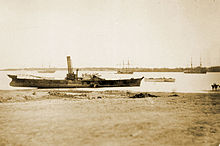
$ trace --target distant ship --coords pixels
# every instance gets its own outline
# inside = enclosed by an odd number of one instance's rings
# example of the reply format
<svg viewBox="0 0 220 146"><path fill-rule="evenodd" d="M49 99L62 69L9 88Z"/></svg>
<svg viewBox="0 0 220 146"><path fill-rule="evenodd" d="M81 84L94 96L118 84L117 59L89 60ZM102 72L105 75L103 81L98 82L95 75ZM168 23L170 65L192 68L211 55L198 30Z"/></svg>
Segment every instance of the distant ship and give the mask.
<svg viewBox="0 0 220 146"><path fill-rule="evenodd" d="M193 74L206 74L207 70L206 68L202 67L201 58L200 59L200 66L196 67L193 67L192 64L192 57L191 60L191 68L188 69L184 71L184 73Z"/></svg>
<svg viewBox="0 0 220 146"><path fill-rule="evenodd" d="M175 82L175 79L173 78L168 78L162 77L164 78L144 78L144 81L147 82Z"/></svg>
<svg viewBox="0 0 220 146"><path fill-rule="evenodd" d="M57 70L49 69L45 69L43 70L39 70L38 73L55 73L56 71Z"/></svg>
<svg viewBox="0 0 220 146"><path fill-rule="evenodd" d="M47 88L87 88L106 87L125 87L140 86L141 82L141 80L145 77L139 78L122 79L112 80L108 80L101 78L98 75L94 75L96 74L90 76L86 75L86 77L78 77L78 70L77 68L76 73L74 73L72 68L70 56L67 56L68 74L67 74L65 79L58 79L46 78L35 76L31 76L31 78L28 78L20 77L17 75L7 75L13 80L10 82L10 86L19 87L28 87Z"/></svg>
<svg viewBox="0 0 220 146"><path fill-rule="evenodd" d="M207 72L206 68L198 67L194 68L191 68L187 70L184 71L184 73L193 74L206 74Z"/></svg>
<svg viewBox="0 0 220 146"><path fill-rule="evenodd" d="M123 70L119 70L118 69L117 74L133 74L133 71L125 70L127 69L121 69Z"/></svg>
<svg viewBox="0 0 220 146"><path fill-rule="evenodd" d="M125 65L123 60L123 68L118 70L117 73L118 74L133 74L133 70L132 72L129 68L129 66L130 64L128 59L128 63L126 68L124 67Z"/></svg>
<svg viewBox="0 0 220 146"><path fill-rule="evenodd" d="M42 66L42 69L38 70L38 73L55 73L56 72L55 68L50 68L50 65L49 68L43 68L43 64Z"/></svg>

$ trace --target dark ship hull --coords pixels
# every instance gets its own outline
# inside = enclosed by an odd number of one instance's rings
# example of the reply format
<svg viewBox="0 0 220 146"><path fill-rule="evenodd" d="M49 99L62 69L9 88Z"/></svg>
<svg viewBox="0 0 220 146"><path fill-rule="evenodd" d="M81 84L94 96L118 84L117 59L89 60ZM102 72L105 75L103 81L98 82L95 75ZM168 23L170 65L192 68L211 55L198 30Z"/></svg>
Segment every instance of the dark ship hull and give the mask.
<svg viewBox="0 0 220 146"><path fill-rule="evenodd" d="M141 80L145 77L133 79L135 78L128 79L112 80L108 80L101 78L96 75L88 75L83 78L84 77L78 77L78 70L77 68L76 73L74 73L72 68L70 56L67 57L68 73L65 79L61 80L55 79L51 79L39 77L38 76L28 75L33 78L25 78L19 77L16 75L7 75L13 80L10 82L10 86L19 87L27 87L46 88L87 88L106 87L123 87L140 86Z"/></svg>
<svg viewBox="0 0 220 146"><path fill-rule="evenodd" d="M10 82L10 86L17 87L27 87L46 88L87 88L106 87L125 87L140 86L141 81L143 78L144 77L140 78L132 79L134 78L129 79L111 80L100 79L92 80L94 79L88 80L70 80L64 79L66 80L47 79L30 79L18 78L17 75L7 75L13 80Z"/></svg>

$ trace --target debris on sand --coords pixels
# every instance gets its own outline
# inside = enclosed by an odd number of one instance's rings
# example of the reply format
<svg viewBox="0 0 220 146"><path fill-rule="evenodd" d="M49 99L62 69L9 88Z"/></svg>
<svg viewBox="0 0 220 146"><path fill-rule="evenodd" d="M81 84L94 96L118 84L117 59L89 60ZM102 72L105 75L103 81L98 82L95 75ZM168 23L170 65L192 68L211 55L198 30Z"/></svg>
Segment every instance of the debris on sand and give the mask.
<svg viewBox="0 0 220 146"><path fill-rule="evenodd" d="M147 93L141 93L137 94L133 95L135 96L128 97L131 98L139 98L152 97L158 97L158 96Z"/></svg>
<svg viewBox="0 0 220 146"><path fill-rule="evenodd" d="M167 97L178 97L180 95L174 94L170 95Z"/></svg>
<svg viewBox="0 0 220 146"><path fill-rule="evenodd" d="M144 133L140 130L132 134L130 134L130 136L135 137L141 134L142 133Z"/></svg>
<svg viewBox="0 0 220 146"><path fill-rule="evenodd" d="M29 97L28 96L24 96L22 97L26 100L29 100Z"/></svg>

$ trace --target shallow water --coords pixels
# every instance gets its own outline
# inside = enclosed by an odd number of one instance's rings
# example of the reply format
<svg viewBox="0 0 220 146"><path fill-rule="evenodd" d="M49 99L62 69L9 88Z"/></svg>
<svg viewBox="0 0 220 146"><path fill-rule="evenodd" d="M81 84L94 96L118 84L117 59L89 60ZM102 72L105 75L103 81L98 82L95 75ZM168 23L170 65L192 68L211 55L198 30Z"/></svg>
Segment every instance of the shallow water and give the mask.
<svg viewBox="0 0 220 146"><path fill-rule="evenodd" d="M129 75L123 74L116 74L116 72L110 71L81 71L83 72L79 72L79 76L84 73L99 73L103 78L108 79L118 79L142 77L151 78L158 78L163 77L170 78L174 78L177 80L174 82L145 82L143 79L140 87L120 87L106 88L86 89L82 89L85 90L127 90L132 91L153 92L207 92L211 90L211 86L210 85L214 83L220 83L220 73L195 74L185 74L181 72L136 72L132 75L128 74ZM65 78L67 72L65 71L56 71L55 73L49 74L41 73L41 74L36 71L1 71L0 74L0 90L9 90L22 89L26 89L28 88L10 87L9 84L11 79L6 75L9 74L29 74L38 76L49 77L53 77L63 79Z"/></svg>

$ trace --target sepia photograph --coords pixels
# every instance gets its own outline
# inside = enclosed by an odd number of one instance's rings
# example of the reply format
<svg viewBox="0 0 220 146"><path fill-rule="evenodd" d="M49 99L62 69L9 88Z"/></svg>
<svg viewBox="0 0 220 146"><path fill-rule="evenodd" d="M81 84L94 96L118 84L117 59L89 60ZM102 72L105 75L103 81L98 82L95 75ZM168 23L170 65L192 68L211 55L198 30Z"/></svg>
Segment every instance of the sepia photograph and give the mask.
<svg viewBox="0 0 220 146"><path fill-rule="evenodd" d="M41 145L90 146L220 146L220 140L220 0L0 0L0 146L36 146Z"/></svg>

